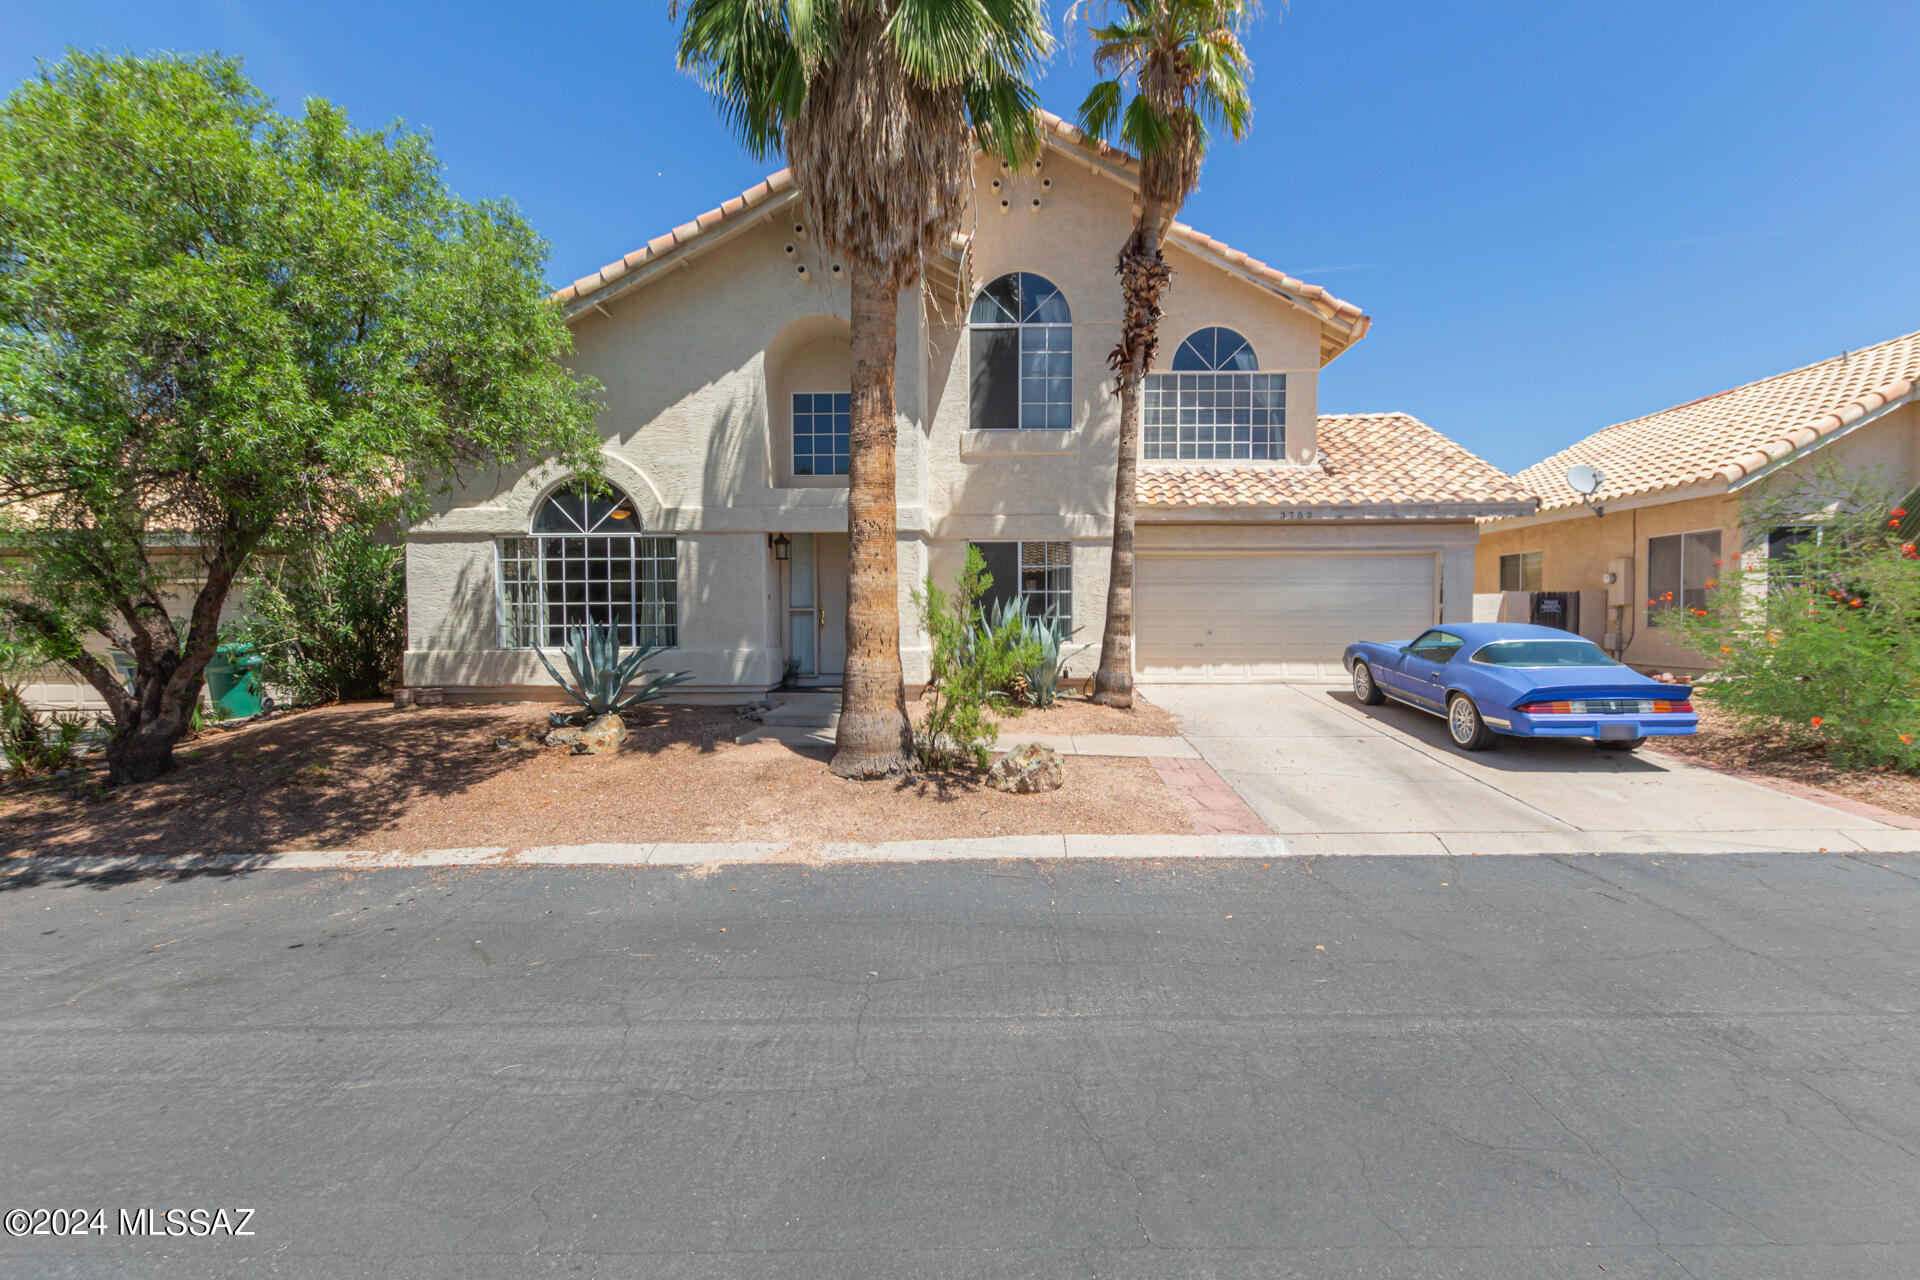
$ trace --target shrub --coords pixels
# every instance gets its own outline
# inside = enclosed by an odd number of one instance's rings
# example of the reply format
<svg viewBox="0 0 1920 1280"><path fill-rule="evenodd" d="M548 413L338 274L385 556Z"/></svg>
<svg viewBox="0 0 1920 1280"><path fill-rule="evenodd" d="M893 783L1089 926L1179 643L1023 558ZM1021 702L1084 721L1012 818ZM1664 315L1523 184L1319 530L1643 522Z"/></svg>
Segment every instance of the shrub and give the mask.
<svg viewBox="0 0 1920 1280"><path fill-rule="evenodd" d="M1049 620L1029 618L1026 623L1026 635L1032 649L1032 656L1024 672L1025 700L1036 708L1045 709L1056 705L1059 685L1067 663L1074 654L1067 651L1064 641L1077 633L1077 629L1062 638Z"/></svg>
<svg viewBox="0 0 1920 1280"><path fill-rule="evenodd" d="M612 627L593 624L569 631L569 645L562 651L573 679L564 678L542 651L536 650L536 655L565 693L581 704L582 712L553 714L550 719L557 726L616 713L661 699L671 687L693 679L689 672L658 673L642 670L642 665L665 647L645 644L622 657L617 637Z"/></svg>
<svg viewBox="0 0 1920 1280"><path fill-rule="evenodd" d="M1034 659L1033 645L1027 636L1023 611L1003 609L983 611L978 603L993 581L977 548L969 547L966 564L955 580L951 596L928 579L925 589L911 592L923 629L932 641L931 669L924 699L928 711L915 732L915 748L924 766L949 769L966 763L985 768L998 733L992 707L1006 704L1005 690Z"/></svg>
<svg viewBox="0 0 1920 1280"><path fill-rule="evenodd" d="M34 671L57 661L48 641L21 628L0 623L0 757L15 777L58 769L73 761L92 720L78 713L55 713L45 716L33 711L25 701L21 685Z"/></svg>
<svg viewBox="0 0 1920 1280"><path fill-rule="evenodd" d="M265 673L269 681L287 687L300 703L319 703L352 698L376 697L392 686L405 642L405 586L402 550L361 526L348 525L334 531L326 541L274 565L254 579L246 598L249 617L241 634L267 658Z"/></svg>
<svg viewBox="0 0 1920 1280"><path fill-rule="evenodd" d="M1824 468L1797 489L1750 503L1742 521L1749 530L1800 524L1811 531L1796 547L1756 568L1725 566L1706 607L1678 618L1680 636L1715 663L1716 670L1696 687L1697 696L1723 710L1745 728L1776 728L1805 745L1821 745L1836 762L1920 771L1920 549L1899 531L1909 514L1870 478L1846 479Z"/></svg>

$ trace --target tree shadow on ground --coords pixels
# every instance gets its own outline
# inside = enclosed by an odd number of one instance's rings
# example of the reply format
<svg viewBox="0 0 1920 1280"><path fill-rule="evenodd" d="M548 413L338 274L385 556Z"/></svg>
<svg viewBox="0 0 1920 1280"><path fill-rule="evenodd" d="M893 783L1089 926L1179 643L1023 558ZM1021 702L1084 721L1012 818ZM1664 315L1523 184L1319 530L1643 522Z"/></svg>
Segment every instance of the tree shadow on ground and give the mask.
<svg viewBox="0 0 1920 1280"><path fill-rule="evenodd" d="M0 793L0 852L120 857L147 855L254 855L268 849L346 848L392 822L412 804L454 796L523 765L533 754L557 749L500 750L495 739L518 732L544 734L547 708L520 704L397 710L383 703L363 702L321 707L202 736L178 749L176 771L152 782L105 791L103 767L88 764L66 780L9 783ZM622 753L655 754L678 747L709 753L737 731L738 718L718 708L646 707L634 713Z"/></svg>

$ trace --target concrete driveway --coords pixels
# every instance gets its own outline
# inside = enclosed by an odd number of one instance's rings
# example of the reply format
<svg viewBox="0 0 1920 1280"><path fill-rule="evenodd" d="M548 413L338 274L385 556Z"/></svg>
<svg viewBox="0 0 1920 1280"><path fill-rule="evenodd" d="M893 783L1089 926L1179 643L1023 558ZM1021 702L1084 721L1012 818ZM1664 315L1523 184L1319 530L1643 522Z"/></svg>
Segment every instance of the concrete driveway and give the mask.
<svg viewBox="0 0 1920 1280"><path fill-rule="evenodd" d="M1377 707L1361 706L1345 684L1172 685L1143 687L1144 696L1173 712L1199 753L1297 853L1501 853L1902 851L1920 849L1920 834L1652 753L1606 753L1586 742L1504 739L1493 751L1470 754L1452 747L1440 719L1393 702Z"/></svg>

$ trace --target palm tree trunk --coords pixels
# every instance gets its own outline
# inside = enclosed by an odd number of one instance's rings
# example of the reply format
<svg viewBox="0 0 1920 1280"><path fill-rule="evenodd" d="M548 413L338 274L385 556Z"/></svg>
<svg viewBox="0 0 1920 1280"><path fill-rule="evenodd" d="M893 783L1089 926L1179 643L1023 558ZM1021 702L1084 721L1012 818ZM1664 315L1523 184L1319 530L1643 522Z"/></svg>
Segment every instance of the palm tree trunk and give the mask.
<svg viewBox="0 0 1920 1280"><path fill-rule="evenodd" d="M1147 200L1133 234L1121 254L1118 270L1122 283L1124 313L1121 344L1112 357L1117 376L1121 421L1117 447L1114 516L1107 607L1099 665L1093 680L1092 702L1128 710L1133 700L1132 668L1134 617L1136 480L1143 406L1140 393L1157 345L1160 300L1171 277L1159 248L1164 219L1159 202Z"/></svg>
<svg viewBox="0 0 1920 1280"><path fill-rule="evenodd" d="M906 714L900 647L895 476L896 415L894 393L898 291L884 272L857 260L851 266L851 384L848 524L849 558L845 677L832 772L847 778L875 778L906 772L912 765L911 731Z"/></svg>
<svg viewBox="0 0 1920 1280"><path fill-rule="evenodd" d="M1122 371L1119 388L1120 424L1116 469L1114 512L1107 605L1099 663L1093 680L1092 702L1123 709L1132 707L1133 604L1136 558L1134 549L1137 462L1142 415L1140 380L1145 368L1136 366L1137 354Z"/></svg>

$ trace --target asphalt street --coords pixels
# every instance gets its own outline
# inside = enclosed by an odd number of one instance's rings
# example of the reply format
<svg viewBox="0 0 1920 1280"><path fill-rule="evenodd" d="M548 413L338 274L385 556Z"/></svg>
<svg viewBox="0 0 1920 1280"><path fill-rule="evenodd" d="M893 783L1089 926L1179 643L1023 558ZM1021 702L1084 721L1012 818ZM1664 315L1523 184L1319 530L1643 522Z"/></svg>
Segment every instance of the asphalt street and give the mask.
<svg viewBox="0 0 1920 1280"><path fill-rule="evenodd" d="M282 871L96 884L0 881L0 1209L106 1209L105 1236L0 1238L0 1276L815 1277L1734 1277L1910 1277L1920 1273L1920 856L1386 858L1164 863L1082 861L836 866ZM119 1210L252 1210L246 1238L119 1234Z"/></svg>

